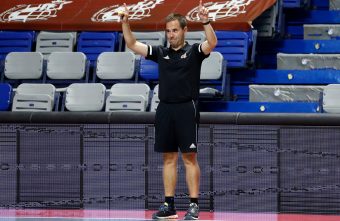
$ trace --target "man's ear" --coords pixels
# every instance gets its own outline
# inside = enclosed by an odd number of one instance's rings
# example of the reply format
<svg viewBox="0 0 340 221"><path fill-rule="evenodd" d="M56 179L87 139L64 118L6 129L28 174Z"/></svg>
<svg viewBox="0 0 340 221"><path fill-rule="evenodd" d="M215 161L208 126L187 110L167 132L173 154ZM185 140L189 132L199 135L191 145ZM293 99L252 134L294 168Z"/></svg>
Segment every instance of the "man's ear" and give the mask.
<svg viewBox="0 0 340 221"><path fill-rule="evenodd" d="M187 26L186 25L183 30L184 30L185 34L188 30Z"/></svg>

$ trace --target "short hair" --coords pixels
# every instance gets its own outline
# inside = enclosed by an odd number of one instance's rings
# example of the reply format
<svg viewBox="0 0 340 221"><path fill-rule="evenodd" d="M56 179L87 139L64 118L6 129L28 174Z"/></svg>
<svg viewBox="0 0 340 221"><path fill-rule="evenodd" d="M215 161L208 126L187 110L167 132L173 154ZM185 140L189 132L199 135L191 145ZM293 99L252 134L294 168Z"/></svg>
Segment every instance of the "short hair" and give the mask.
<svg viewBox="0 0 340 221"><path fill-rule="evenodd" d="M181 28L184 29L187 25L187 21L185 17L185 16L182 15L177 13L172 13L168 15L165 20L166 20L166 24L167 23L171 21L177 20L179 23Z"/></svg>

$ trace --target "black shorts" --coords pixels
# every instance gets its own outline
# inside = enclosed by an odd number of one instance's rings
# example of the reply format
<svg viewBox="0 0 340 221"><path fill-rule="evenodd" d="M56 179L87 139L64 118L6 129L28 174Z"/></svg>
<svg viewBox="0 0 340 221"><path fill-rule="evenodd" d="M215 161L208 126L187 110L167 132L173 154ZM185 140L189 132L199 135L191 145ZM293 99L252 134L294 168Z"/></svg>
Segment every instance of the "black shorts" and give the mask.
<svg viewBox="0 0 340 221"><path fill-rule="evenodd" d="M178 152L178 147L182 153L193 152L197 152L197 131L199 120L199 113L197 109L197 106L194 101L190 101L183 103L168 103L160 102L158 106L156 111L155 126L155 144L154 148L156 152Z"/></svg>

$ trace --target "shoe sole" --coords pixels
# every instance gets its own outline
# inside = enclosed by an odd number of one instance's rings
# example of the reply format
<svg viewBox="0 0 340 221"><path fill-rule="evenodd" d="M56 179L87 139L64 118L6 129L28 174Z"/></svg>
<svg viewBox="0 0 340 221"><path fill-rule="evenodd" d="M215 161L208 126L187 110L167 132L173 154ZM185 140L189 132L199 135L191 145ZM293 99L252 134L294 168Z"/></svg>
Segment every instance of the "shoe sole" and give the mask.
<svg viewBox="0 0 340 221"><path fill-rule="evenodd" d="M198 217L196 218L191 216L189 217L184 217L184 220L198 220L200 218Z"/></svg>
<svg viewBox="0 0 340 221"><path fill-rule="evenodd" d="M164 219L162 220L166 219L164 220L169 219L178 219L178 215L171 215L173 216L162 217L158 217L152 218L156 220L159 219Z"/></svg>

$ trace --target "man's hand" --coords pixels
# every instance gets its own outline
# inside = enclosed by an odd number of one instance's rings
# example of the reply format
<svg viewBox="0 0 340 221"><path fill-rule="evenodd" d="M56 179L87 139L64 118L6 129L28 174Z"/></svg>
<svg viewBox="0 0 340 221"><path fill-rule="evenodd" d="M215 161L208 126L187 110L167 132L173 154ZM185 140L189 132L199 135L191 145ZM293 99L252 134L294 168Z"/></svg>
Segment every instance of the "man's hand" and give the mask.
<svg viewBox="0 0 340 221"><path fill-rule="evenodd" d="M124 9L123 11L119 11L118 14L120 17L120 21L123 23L128 23L129 11L125 3L124 4Z"/></svg>
<svg viewBox="0 0 340 221"><path fill-rule="evenodd" d="M209 16L208 18L209 13L209 10L205 7L202 5L202 0L200 0L198 8L198 14L199 18L202 23L205 23L209 21Z"/></svg>

